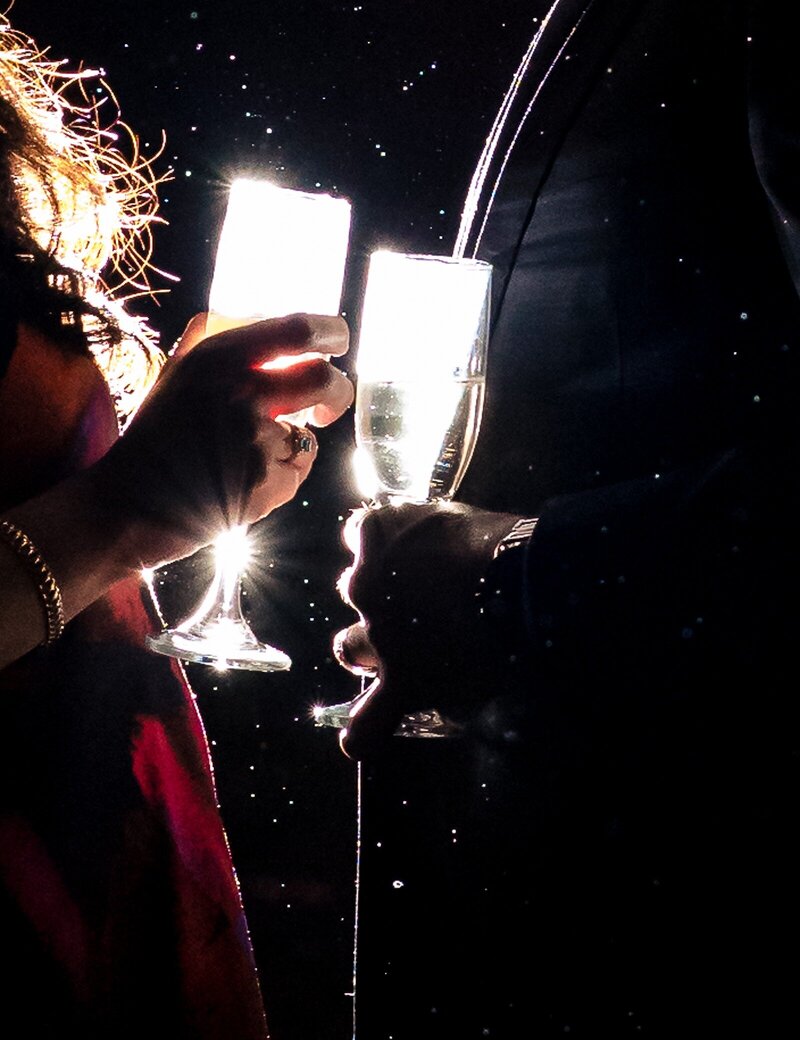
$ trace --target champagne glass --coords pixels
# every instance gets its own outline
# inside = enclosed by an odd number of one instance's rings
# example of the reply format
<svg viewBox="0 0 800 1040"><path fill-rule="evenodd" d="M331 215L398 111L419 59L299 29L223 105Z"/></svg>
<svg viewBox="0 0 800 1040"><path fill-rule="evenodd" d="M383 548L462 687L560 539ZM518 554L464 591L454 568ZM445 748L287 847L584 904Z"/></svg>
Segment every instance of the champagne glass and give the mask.
<svg viewBox="0 0 800 1040"><path fill-rule="evenodd" d="M370 257L356 363L355 439L354 468L357 485L374 507L389 503L447 501L453 497L468 467L477 441L484 398L492 267L488 263L468 258L410 254L381 250ZM406 715L397 732L402 736L433 737L452 736L459 730L433 710ZM347 726L350 703L315 707L313 715L318 726Z"/></svg>
<svg viewBox="0 0 800 1040"><path fill-rule="evenodd" d="M349 238L351 207L346 199L282 188L266 180L238 179L232 183L217 250L209 298L208 334L268 317L276 317L299 312L334 315L339 312ZM237 525L222 533L215 543L215 575L209 590L194 613L176 627L147 637L147 644L153 651L192 662L212 665L220 669L234 668L262 671L286 671L292 666L288 654L258 639L241 612L241 579L248 560L247 525ZM306 412L279 417L299 425L306 425ZM296 363L311 355L301 355L287 363ZM275 361L264 367L277 367Z"/></svg>

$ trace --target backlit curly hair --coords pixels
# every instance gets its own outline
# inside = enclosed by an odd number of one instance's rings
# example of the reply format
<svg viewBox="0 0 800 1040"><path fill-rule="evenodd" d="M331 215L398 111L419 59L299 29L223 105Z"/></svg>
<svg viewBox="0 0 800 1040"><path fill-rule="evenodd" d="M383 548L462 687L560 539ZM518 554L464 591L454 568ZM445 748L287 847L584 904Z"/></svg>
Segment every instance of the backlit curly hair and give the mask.
<svg viewBox="0 0 800 1040"><path fill-rule="evenodd" d="M11 27L6 14L0 14L0 289L19 320L26 321L69 349L93 354L109 383L123 428L157 373L163 358L154 331L126 310L125 300L152 292L149 282L152 224L159 222L157 186L171 174L156 175L153 166L161 152L148 159L141 156L137 139L120 120L116 101L97 70L66 70L62 61L52 61L28 36ZM87 83L100 88L101 102L89 98ZM114 110L105 122L101 121L103 105Z"/></svg>

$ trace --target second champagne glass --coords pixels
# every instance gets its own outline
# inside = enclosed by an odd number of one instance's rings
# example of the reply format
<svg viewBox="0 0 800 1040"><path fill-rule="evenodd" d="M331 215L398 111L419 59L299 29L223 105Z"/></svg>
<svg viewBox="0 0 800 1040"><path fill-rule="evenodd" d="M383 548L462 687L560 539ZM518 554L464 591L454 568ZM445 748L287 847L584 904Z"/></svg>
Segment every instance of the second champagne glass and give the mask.
<svg viewBox="0 0 800 1040"><path fill-rule="evenodd" d="M477 440L484 399L492 269L489 263L467 258L399 253L383 250L371 255L364 301L356 363L357 385L355 411L355 474L359 489L375 507L388 503L447 501L453 497L469 465ZM458 730L433 710L405 716L397 735L421 737L451 736ZM350 703L316 707L313 715L318 726L347 726Z"/></svg>
<svg viewBox="0 0 800 1040"><path fill-rule="evenodd" d="M265 180L237 179L231 185L226 214L219 241L209 299L208 333L269 317L277 317L299 312L334 315L339 312L349 239L351 208L347 199L283 188ZM243 615L241 605L241 575L248 559L247 526L237 525L220 535L215 544L216 570L211 587L195 612L176 627L146 638L149 647L157 652L191 662L258 671L285 671L292 665L288 654L258 639ZM304 414L279 417L303 425Z"/></svg>

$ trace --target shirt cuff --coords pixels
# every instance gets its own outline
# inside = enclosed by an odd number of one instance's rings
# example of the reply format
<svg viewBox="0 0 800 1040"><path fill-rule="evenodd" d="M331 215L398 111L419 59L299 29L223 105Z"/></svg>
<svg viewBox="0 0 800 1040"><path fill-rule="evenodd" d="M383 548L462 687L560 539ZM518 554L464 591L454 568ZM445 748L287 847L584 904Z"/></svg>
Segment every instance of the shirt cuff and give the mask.
<svg viewBox="0 0 800 1040"><path fill-rule="evenodd" d="M498 663L516 666L529 645L532 626L532 617L527 576L528 553L537 518L526 518L517 521L512 528L496 545L493 557L483 577L479 594L479 608L489 627L493 645L497 647Z"/></svg>

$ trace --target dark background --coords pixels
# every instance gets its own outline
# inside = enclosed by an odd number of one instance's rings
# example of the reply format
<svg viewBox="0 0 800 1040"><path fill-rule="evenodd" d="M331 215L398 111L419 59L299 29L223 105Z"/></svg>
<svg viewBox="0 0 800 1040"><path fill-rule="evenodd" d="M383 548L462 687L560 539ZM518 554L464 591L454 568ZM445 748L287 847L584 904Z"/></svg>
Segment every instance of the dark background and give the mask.
<svg viewBox="0 0 800 1040"><path fill-rule="evenodd" d="M358 309L366 258L377 246L450 253L475 160L543 5L509 0L366 0L348 4L314 0L140 0L126 4L99 0L16 0L9 18L55 57L103 69L122 113L149 155L167 140L157 169L174 173L160 191L166 226L156 229L155 263L180 281L151 280L170 293L138 303L169 347L192 314L205 309L214 248L231 178L242 173L270 176L285 186L344 194L353 202L354 224L343 308L357 343ZM245 591L255 632L289 652L294 668L286 675L219 674L199 666L188 666L212 746L219 798L242 888L275 1040L345 1040L352 1033L352 969L356 851L356 768L339 752L334 731L314 729L309 717L312 703L348 700L355 682L330 659L330 636L352 619L335 592L335 579L348 561L340 542L341 523L358 501L350 476L351 420L349 416L320 434L320 461L296 500L256 526L259 567ZM399 740L383 764L365 772L358 994L360 1040L504 1035L505 996L497 969L476 970L475 978L444 984L452 945L469 943L468 921L486 880L481 848L503 812L484 813L486 782L457 745ZM210 561L203 552L159 575L162 606L170 623L185 615L208 581ZM475 1003L475 1013L462 1020L449 1004L460 999ZM480 999L469 987L483 983L488 992ZM489 964L498 962L496 949L483 951Z"/></svg>

